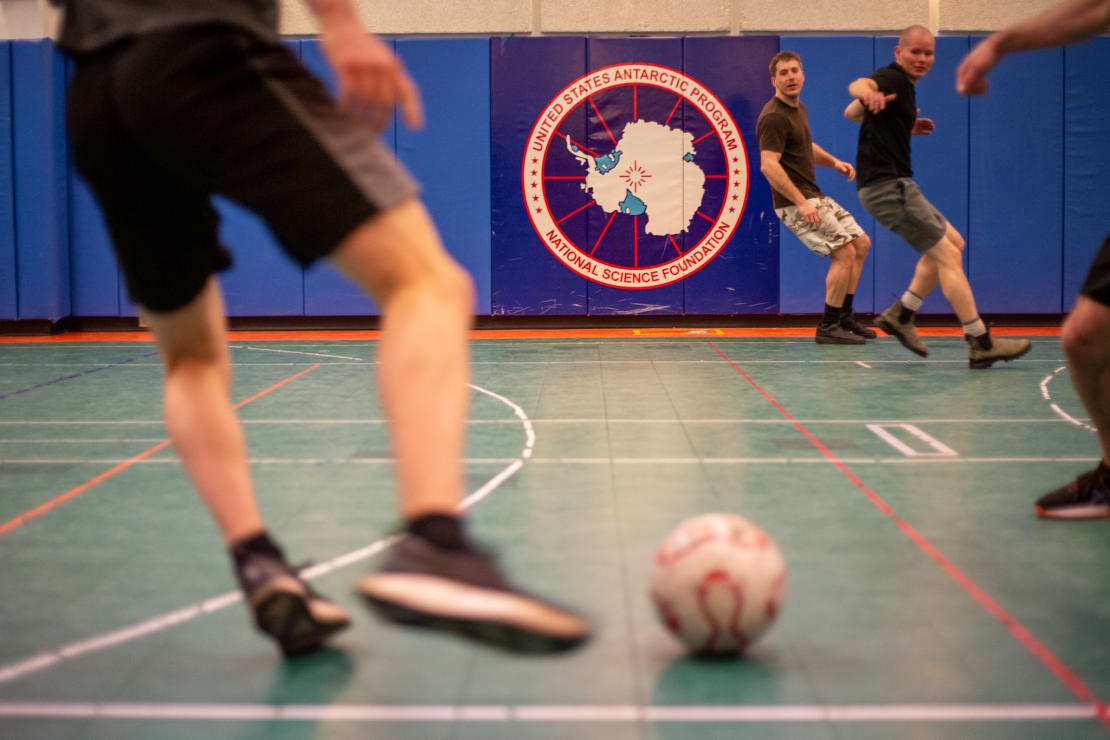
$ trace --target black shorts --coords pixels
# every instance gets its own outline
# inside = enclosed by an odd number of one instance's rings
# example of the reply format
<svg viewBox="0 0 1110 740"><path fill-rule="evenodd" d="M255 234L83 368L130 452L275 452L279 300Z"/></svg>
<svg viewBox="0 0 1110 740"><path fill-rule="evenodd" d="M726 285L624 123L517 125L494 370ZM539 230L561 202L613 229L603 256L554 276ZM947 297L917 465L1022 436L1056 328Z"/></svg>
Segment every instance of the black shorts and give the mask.
<svg viewBox="0 0 1110 740"><path fill-rule="evenodd" d="M1110 233L1104 240L1092 263L1086 278L1079 293L1110 307Z"/></svg>
<svg viewBox="0 0 1110 740"><path fill-rule="evenodd" d="M323 84L310 74L288 48L232 26L198 25L145 34L79 59L69 93L67 117L76 167L100 202L133 301L154 312L170 312L192 301L213 273L230 265L230 257L217 240L218 218L210 197L217 193L261 215L287 252L304 266L325 255L370 217L418 194L417 184L363 122L339 109Z"/></svg>

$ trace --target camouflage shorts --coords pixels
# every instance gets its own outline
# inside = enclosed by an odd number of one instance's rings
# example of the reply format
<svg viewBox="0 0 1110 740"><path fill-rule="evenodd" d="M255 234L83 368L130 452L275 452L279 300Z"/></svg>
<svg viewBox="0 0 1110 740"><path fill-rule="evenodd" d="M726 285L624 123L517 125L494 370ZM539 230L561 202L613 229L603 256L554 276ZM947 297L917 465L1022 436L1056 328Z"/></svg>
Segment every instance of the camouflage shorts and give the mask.
<svg viewBox="0 0 1110 740"><path fill-rule="evenodd" d="M826 196L815 198L809 198L808 202L816 206L821 217L821 224L816 226L802 218L794 205L775 209L777 215L808 249L821 256L827 256L859 237L864 233L849 212L832 199Z"/></svg>

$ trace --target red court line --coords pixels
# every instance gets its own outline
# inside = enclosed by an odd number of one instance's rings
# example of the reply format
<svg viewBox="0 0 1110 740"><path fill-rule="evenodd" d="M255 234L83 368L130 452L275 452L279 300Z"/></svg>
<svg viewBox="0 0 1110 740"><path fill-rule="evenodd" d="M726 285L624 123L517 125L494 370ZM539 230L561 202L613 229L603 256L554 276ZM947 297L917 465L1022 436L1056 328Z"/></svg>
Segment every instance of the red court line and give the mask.
<svg viewBox="0 0 1110 740"><path fill-rule="evenodd" d="M0 525L0 536L5 533L73 498L142 460L167 447L172 443L167 439L144 451L58 496ZM252 396L236 404L233 408L238 409L253 401L318 368L322 364L317 364L291 376Z"/></svg>
<svg viewBox="0 0 1110 740"><path fill-rule="evenodd" d="M788 420L827 458L914 542L934 560L982 606L1005 626L1018 641L1031 652L1066 686L1082 701L1092 705L1103 724L1110 728L1110 708L1095 695L1088 686L1044 645L1040 642L1024 627L908 523L899 517L881 497L866 486L858 476L744 371L710 341L708 345Z"/></svg>

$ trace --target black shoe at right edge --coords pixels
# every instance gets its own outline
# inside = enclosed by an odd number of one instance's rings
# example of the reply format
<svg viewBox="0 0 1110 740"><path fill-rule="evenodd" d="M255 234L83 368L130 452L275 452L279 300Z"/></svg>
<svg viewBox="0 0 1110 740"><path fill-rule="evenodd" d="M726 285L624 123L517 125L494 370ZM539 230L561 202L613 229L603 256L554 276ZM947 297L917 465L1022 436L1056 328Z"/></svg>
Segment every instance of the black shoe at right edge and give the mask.
<svg viewBox="0 0 1110 740"><path fill-rule="evenodd" d="M852 333L867 339L874 339L878 336L875 331L862 325L855 316L855 314L847 313L841 315L840 323L841 327Z"/></svg>
<svg viewBox="0 0 1110 740"><path fill-rule="evenodd" d="M581 615L519 590L507 581L491 554L471 547L460 549L440 548L417 536L409 535L402 539L379 570L362 578L355 586L371 608L384 618L399 624L447 631L511 651L529 653L554 653L573 649L590 639L591 624Z"/></svg>
<svg viewBox="0 0 1110 740"><path fill-rule="evenodd" d="M1042 496L1035 504L1036 515L1045 518L1075 520L1105 518L1110 517L1110 479L1099 467L1080 475L1074 480L1063 486Z"/></svg>

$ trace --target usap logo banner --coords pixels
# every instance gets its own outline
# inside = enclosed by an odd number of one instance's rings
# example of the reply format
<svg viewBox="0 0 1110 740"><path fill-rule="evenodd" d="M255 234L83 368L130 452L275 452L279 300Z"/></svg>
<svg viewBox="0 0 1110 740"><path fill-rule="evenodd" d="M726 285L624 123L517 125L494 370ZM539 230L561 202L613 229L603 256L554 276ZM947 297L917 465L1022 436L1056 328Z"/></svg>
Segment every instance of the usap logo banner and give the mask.
<svg viewBox="0 0 1110 740"><path fill-rule="evenodd" d="M498 314L710 313L757 312L777 309L777 232L768 191L751 171L754 141L754 116L771 93L766 64L777 50L777 39L495 39L491 58L493 225L493 313ZM729 75L739 63L756 71ZM692 61L709 79L691 74ZM687 45L724 42L698 50Z"/></svg>

